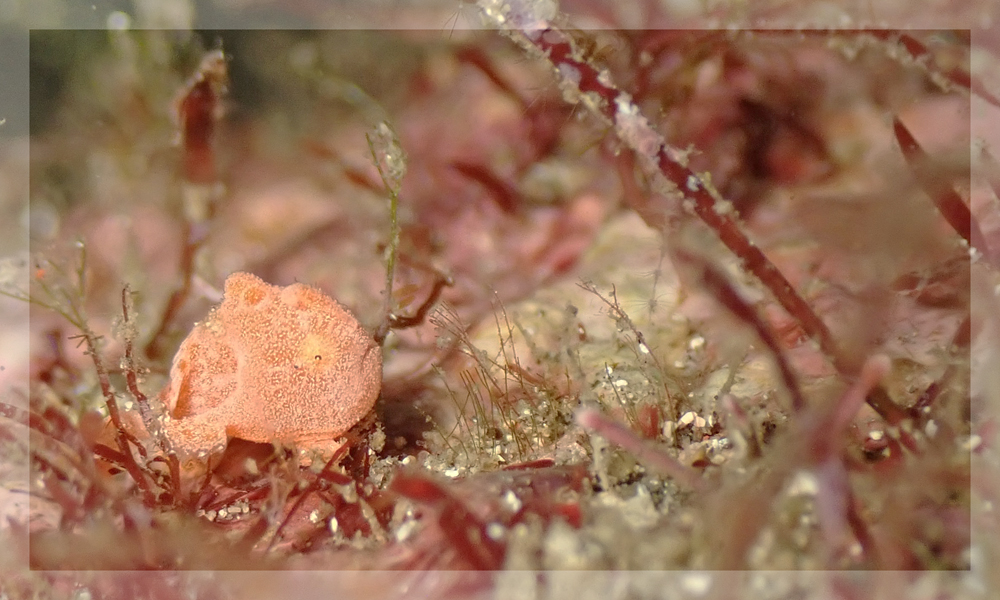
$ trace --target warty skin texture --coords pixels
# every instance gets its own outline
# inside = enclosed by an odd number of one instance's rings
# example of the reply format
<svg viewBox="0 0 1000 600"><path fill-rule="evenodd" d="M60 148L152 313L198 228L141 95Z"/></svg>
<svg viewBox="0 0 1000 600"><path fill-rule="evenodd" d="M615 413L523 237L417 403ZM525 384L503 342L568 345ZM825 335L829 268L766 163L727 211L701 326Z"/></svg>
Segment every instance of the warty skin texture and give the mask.
<svg viewBox="0 0 1000 600"><path fill-rule="evenodd" d="M298 283L283 287L273 286L248 273L234 273L226 280L223 301L189 333L174 358L168 386L159 394L168 414L163 430L173 449L183 457L206 455L223 447L230 436L251 441L290 444L329 451L332 445L372 409L381 389L382 363L381 348L348 310L316 288Z"/></svg>

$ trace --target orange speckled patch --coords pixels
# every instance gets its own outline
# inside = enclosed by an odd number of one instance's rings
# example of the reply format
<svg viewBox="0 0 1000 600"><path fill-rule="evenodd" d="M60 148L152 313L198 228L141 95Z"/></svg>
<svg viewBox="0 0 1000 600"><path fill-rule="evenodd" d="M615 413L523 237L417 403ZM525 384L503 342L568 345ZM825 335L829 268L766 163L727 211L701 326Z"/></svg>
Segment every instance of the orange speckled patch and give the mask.
<svg viewBox="0 0 1000 600"><path fill-rule="evenodd" d="M382 351L368 333L344 307L317 289L301 284L277 288L248 273L234 273L226 281L223 302L189 333L174 359L169 385L159 394L170 415L163 429L175 451L184 456L204 454L223 447L230 436L257 442L278 442L312 446L331 445L371 410L381 389Z"/></svg>

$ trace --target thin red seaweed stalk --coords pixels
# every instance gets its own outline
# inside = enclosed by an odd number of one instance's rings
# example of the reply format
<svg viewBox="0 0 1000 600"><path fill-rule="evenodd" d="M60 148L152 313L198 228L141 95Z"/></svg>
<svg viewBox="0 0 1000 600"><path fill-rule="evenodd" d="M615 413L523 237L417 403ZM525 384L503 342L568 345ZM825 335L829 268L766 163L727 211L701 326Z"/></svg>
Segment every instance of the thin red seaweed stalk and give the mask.
<svg viewBox="0 0 1000 600"><path fill-rule="evenodd" d="M743 299L722 273L704 259L676 249L674 253L677 258L684 262L690 263L700 268L702 281L720 303L735 316L752 328L758 337L771 353L777 366L782 380L792 400L792 407L795 412L801 411L806 404L795 375L786 359L777 339L771 330L747 301Z"/></svg>
<svg viewBox="0 0 1000 600"><path fill-rule="evenodd" d="M807 29L795 32L802 35L810 35L826 37L835 36L855 36L863 35L870 36L893 47L901 46L913 61L923 64L931 76L942 78L950 84L977 96L993 106L1000 107L1000 99L993 95L980 80L972 76L967 70L957 66L949 68L942 67L936 63L933 52L910 32L891 29L878 29L864 28L862 29ZM771 34L788 34L786 30L762 29L754 29L754 33Z"/></svg>
<svg viewBox="0 0 1000 600"><path fill-rule="evenodd" d="M970 210L961 197L952 187L927 171L927 167L930 163L929 157L906 126L896 116L893 120L894 133L904 156L914 175L925 192L932 200L943 217L968 244L992 263L996 264L995 258L987 244L977 221L973 218Z"/></svg>
<svg viewBox="0 0 1000 600"><path fill-rule="evenodd" d="M180 260L181 282L168 300L158 327L144 348L146 356L151 359L162 358L166 349L166 336L174 320L190 293L197 256L207 237L207 226L223 190L219 181L213 144L216 131L216 125L222 114L221 102L226 91L227 73L226 57L221 50L207 53L189 83L182 89L175 106L176 116L181 143L181 164L184 181L184 240Z"/></svg>
<svg viewBox="0 0 1000 600"><path fill-rule="evenodd" d="M476 515L466 504L443 485L423 474L400 471L395 475L389 489L394 493L427 507L433 511L441 529L451 542L464 563L472 570L496 570L502 567L507 544L490 536L488 530L488 524Z"/></svg>

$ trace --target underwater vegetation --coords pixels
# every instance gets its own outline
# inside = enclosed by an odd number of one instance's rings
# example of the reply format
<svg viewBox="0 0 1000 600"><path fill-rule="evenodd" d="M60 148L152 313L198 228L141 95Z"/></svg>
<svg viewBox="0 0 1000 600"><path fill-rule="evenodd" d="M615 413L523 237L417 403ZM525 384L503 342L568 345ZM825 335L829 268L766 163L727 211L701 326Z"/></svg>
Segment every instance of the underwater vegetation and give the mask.
<svg viewBox="0 0 1000 600"><path fill-rule="evenodd" d="M29 382L0 396L5 554L0 554L1 597L271 597L296 587L378 597L894 598L911 586L939 598L986 598L997 576L980 568L995 558L996 440L1000 175L986 124L1000 113L997 86L980 74L998 66L997 49L953 29L709 27L694 17L678 23L665 3L636 3L643 25L601 3L483 0L466 6L487 28L399 30L32 30L29 252L3 259L3 302L30 308L30 354L5 368ZM641 572L612 590L590 578L607 571Z"/></svg>

